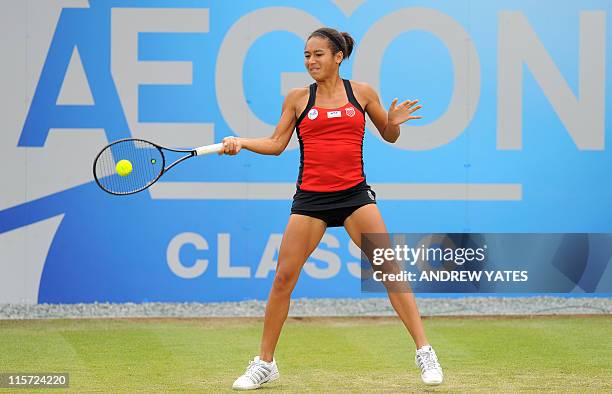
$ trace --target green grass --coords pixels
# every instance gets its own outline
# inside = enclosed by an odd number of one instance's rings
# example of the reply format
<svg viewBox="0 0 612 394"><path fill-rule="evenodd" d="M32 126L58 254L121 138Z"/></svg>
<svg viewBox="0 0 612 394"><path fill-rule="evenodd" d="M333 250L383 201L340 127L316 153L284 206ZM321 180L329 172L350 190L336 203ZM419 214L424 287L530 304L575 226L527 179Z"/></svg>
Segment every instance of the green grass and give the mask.
<svg viewBox="0 0 612 394"><path fill-rule="evenodd" d="M514 392L519 391L612 392L612 317L596 317L472 318L434 318L424 319L429 338L436 349L445 371L445 384L430 390L422 385L413 360L414 346L399 320L387 318L327 318L289 319L283 332L276 355L282 379L265 386L260 392L409 392L422 391L457 392ZM70 372L70 391L81 392L228 392L234 379L243 372L250 357L257 353L261 329L261 319L101 319L97 320L56 320L0 321L0 372Z"/></svg>

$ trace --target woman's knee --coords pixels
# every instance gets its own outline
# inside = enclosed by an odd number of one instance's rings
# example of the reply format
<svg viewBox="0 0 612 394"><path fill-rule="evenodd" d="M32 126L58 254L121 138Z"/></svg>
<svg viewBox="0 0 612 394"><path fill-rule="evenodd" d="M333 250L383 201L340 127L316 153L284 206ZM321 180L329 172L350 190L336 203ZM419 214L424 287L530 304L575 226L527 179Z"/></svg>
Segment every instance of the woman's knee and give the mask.
<svg viewBox="0 0 612 394"><path fill-rule="evenodd" d="M279 292L286 293L290 294L295 286L297 279L299 273L288 272L282 271L277 271L274 279L273 286L274 290Z"/></svg>

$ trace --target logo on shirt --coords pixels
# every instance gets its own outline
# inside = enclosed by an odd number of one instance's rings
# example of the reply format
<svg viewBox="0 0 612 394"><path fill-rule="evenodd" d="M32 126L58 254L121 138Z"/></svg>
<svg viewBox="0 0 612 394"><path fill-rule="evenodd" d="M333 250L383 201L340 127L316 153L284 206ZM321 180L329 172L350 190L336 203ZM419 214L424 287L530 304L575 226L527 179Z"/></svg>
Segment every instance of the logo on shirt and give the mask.
<svg viewBox="0 0 612 394"><path fill-rule="evenodd" d="M337 118L341 117L341 111L328 111L327 113L327 117L330 118Z"/></svg>
<svg viewBox="0 0 612 394"><path fill-rule="evenodd" d="M352 117L355 115L355 108L353 107L347 107L349 108L345 108L345 113L346 111L347 116Z"/></svg>
<svg viewBox="0 0 612 394"><path fill-rule="evenodd" d="M317 109L313 108L308 113L308 118L311 120L317 119L318 113Z"/></svg>

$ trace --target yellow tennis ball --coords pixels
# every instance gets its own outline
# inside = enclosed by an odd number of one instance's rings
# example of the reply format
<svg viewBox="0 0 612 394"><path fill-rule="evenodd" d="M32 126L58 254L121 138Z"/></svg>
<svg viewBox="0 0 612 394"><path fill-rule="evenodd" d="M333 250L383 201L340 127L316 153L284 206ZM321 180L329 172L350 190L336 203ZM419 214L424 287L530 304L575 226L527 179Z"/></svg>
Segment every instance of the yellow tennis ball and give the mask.
<svg viewBox="0 0 612 394"><path fill-rule="evenodd" d="M133 167L132 168L132 163L128 160L123 159L119 161L116 165L116 170L117 174L121 176L125 176L129 175L132 171Z"/></svg>

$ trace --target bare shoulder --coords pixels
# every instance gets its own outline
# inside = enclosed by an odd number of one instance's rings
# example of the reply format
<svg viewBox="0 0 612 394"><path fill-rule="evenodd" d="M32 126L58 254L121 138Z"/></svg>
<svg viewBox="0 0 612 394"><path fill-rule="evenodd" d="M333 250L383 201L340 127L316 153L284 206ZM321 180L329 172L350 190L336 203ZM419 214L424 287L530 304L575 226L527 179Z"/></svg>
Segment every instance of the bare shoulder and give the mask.
<svg viewBox="0 0 612 394"><path fill-rule="evenodd" d="M305 108L308 102L309 94L309 86L303 87L290 89L285 98L285 101L283 107L288 110L292 110L295 114L296 119Z"/></svg>
<svg viewBox="0 0 612 394"><path fill-rule="evenodd" d="M369 84L365 82L360 82L351 80L351 85L355 96L358 102L365 108L369 103L374 101L378 101L378 95L373 87Z"/></svg>
<svg viewBox="0 0 612 394"><path fill-rule="evenodd" d="M293 105L300 102L300 101L304 99L308 99L309 92L309 88L307 87L301 87L299 88L294 88L290 89L286 96L285 101L286 104L293 104Z"/></svg>

